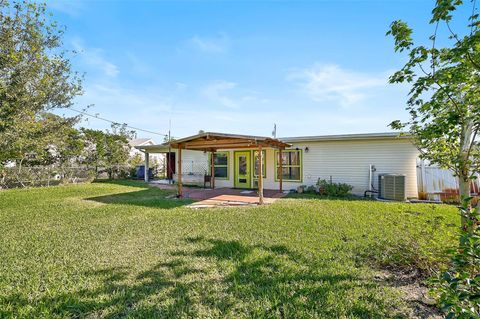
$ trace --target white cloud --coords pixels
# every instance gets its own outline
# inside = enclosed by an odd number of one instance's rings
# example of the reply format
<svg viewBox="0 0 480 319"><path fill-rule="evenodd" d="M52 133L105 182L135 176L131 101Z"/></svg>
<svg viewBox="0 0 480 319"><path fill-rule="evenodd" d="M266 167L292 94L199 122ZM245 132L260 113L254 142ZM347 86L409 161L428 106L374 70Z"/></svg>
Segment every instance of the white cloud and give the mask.
<svg viewBox="0 0 480 319"><path fill-rule="evenodd" d="M259 92L249 89L241 88L236 83L222 80L212 82L200 89L200 95L209 101L230 109L237 109L241 107L250 108L255 108L261 105L271 102L271 100L260 96Z"/></svg>
<svg viewBox="0 0 480 319"><path fill-rule="evenodd" d="M235 108L239 105L231 98L226 94L237 86L236 83L225 81L216 81L204 87L201 91L202 95L208 99L212 101L228 108Z"/></svg>
<svg viewBox="0 0 480 319"><path fill-rule="evenodd" d="M201 37L196 35L189 39L188 42L192 47L200 51L208 53L223 53L227 51L230 45L230 39L225 33L221 33L215 37Z"/></svg>
<svg viewBox="0 0 480 319"><path fill-rule="evenodd" d="M100 71L109 77L115 77L118 75L119 71L118 67L113 63L107 60L104 56L104 50L97 48L90 48L85 46L80 39L73 39L72 44L74 49L79 52L81 58L84 63Z"/></svg>
<svg viewBox="0 0 480 319"><path fill-rule="evenodd" d="M65 13L71 16L77 16L80 14L84 7L84 3L82 1L76 0L49 0L47 4L48 8Z"/></svg>
<svg viewBox="0 0 480 319"><path fill-rule="evenodd" d="M318 102L325 101L336 101L342 106L346 107L351 106L375 94L375 89L387 86L387 74L371 74L352 71L343 69L337 65L331 64L322 65L316 64L310 68L294 71L289 74L288 79L299 80L301 84L302 91L306 92L311 99Z"/></svg>

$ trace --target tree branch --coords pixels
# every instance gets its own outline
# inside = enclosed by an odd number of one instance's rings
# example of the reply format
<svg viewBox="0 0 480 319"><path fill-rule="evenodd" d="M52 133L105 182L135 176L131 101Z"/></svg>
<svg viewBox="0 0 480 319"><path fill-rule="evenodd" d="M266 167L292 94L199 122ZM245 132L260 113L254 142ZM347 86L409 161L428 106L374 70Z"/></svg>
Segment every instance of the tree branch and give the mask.
<svg viewBox="0 0 480 319"><path fill-rule="evenodd" d="M424 74L429 77L432 77L432 74L431 74L427 72L426 72L421 63L417 62L417 65Z"/></svg>
<svg viewBox="0 0 480 319"><path fill-rule="evenodd" d="M473 66L479 70L480 70L480 64L479 64L475 61L473 59L470 54L470 53L467 48L466 52L466 56L468 60L472 63ZM457 41L456 45L461 45L462 43L458 37L458 35L453 32L448 21L445 21L446 24L449 31L455 39Z"/></svg>
<svg viewBox="0 0 480 319"><path fill-rule="evenodd" d="M438 85L440 90L445 90L445 92L448 98L454 105L457 111L457 112L461 113L461 110L459 105L458 104L449 93L442 85L435 80L435 77L434 79L434 83Z"/></svg>
<svg viewBox="0 0 480 319"><path fill-rule="evenodd" d="M435 76L435 70L436 72L435 65L435 57L434 53L436 41L437 34L439 23L439 21L437 21L435 28L434 35L433 33L432 46L432 60L431 58L432 64L432 76Z"/></svg>

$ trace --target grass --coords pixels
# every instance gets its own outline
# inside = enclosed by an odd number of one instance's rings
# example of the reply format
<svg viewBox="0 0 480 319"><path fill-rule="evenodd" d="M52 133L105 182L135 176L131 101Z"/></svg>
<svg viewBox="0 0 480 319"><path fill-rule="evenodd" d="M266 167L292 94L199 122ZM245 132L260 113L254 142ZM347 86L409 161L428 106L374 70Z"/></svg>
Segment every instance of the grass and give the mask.
<svg viewBox="0 0 480 319"><path fill-rule="evenodd" d="M164 198L171 193L133 182L98 183L37 189L0 191L0 317L34 318L120 318L224 318L407 318L413 314L398 289L374 279L380 267L413 267L428 272L443 261L442 250L455 242L454 236L458 218L453 206L310 199L284 199L265 207L192 210L183 206L189 201Z"/></svg>

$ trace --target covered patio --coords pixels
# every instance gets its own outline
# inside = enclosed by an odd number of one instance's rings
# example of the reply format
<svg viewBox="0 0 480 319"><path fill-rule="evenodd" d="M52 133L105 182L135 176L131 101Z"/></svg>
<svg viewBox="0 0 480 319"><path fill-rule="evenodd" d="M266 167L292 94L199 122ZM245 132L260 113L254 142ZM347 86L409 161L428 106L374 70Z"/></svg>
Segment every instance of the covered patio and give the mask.
<svg viewBox="0 0 480 319"><path fill-rule="evenodd" d="M264 163L263 156L263 150L270 148L278 150L280 158L283 150L291 145L274 138L257 136L229 134L209 132L205 132L192 136L180 139L158 146L145 147L142 149L145 153L145 169L148 170L148 153L168 149L173 150L177 150L177 184L177 197L184 197L183 179L182 172L182 151L187 150L197 151L211 154L210 159L210 184L212 189L215 189L215 165L214 156L217 151L222 150L253 150L257 151L259 159L259 172L263 172L263 167ZM258 174L258 204L262 205L265 201L263 181L263 174ZM283 180L282 171L282 161L279 161L278 176L278 192L283 193Z"/></svg>

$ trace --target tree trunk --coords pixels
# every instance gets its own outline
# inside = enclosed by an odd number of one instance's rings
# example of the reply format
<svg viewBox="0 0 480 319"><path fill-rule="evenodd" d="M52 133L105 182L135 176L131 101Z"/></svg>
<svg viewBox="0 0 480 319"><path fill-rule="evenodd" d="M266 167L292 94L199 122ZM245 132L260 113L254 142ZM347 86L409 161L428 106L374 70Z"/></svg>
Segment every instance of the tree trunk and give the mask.
<svg viewBox="0 0 480 319"><path fill-rule="evenodd" d="M460 140L460 144L461 150L459 156L459 170L458 174L459 184L459 191L460 199L463 205L464 200L470 197L470 179L471 175L470 158L470 153L472 145L473 131L473 124L471 120L469 120L463 125ZM461 222L462 228L466 229L468 218L462 214L461 218ZM468 203L467 211L470 212L472 204Z"/></svg>
<svg viewBox="0 0 480 319"><path fill-rule="evenodd" d="M458 181L459 179L459 189L460 201L463 202L466 198L470 197L470 181L468 177L469 176L459 176ZM462 228L466 227L467 223L467 218L462 213L461 218L461 222ZM470 206L469 204L469 208L470 210Z"/></svg>

